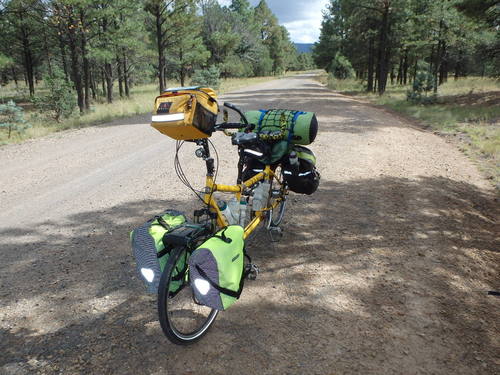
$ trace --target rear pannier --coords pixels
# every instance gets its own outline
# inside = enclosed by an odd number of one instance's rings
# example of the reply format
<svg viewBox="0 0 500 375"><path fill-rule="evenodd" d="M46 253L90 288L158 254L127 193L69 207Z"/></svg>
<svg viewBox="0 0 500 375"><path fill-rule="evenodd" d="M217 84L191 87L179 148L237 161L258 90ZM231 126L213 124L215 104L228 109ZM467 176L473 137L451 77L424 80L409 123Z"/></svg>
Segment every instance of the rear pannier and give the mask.
<svg viewBox="0 0 500 375"><path fill-rule="evenodd" d="M153 218L130 233L133 253L136 261L136 265L138 274L145 284L149 293L156 293L161 275L169 258L173 246L165 244L163 240L165 235L181 225L185 224L186 219L183 213L173 210L167 210ZM181 286L187 267L185 259L180 259L176 266L174 273L175 280L170 286L170 292L175 293Z"/></svg>
<svg viewBox="0 0 500 375"><path fill-rule="evenodd" d="M195 299L202 304L218 310L225 310L233 304L239 297L243 288L243 282L245 277L244 266L244 231L242 227L238 225L232 225L225 228L199 246L192 254L188 261L190 273L190 282L195 295Z"/></svg>
<svg viewBox="0 0 500 375"><path fill-rule="evenodd" d="M176 140L191 140L204 138L208 138L211 134L217 118L218 110L218 106L215 93L211 88L191 87L169 89L156 98L151 125L160 132Z"/></svg>
<svg viewBox="0 0 500 375"><path fill-rule="evenodd" d="M319 185L320 179L320 174L316 168L316 157L312 151L305 147L295 145L292 150L288 159L282 164L283 177L290 190L297 193L310 195L316 191Z"/></svg>

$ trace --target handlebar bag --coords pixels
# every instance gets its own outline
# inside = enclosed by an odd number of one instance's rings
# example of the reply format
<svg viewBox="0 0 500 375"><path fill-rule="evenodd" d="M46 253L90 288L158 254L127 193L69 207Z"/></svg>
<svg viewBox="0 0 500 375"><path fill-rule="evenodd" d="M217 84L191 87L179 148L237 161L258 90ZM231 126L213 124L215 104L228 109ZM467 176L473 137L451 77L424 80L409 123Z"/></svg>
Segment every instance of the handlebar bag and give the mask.
<svg viewBox="0 0 500 375"><path fill-rule="evenodd" d="M206 138L210 137L217 118L218 110L219 110L215 92L211 88L193 87L176 88L168 89L156 98L152 118L151 126L167 136L177 140L192 140Z"/></svg>
<svg viewBox="0 0 500 375"><path fill-rule="evenodd" d="M152 293L156 293L158 289L161 274L165 267L172 249L171 245L165 246L163 242L163 238L165 234L182 225L186 222L185 216L180 212L173 210L168 210L151 219L141 226L133 230L130 234L132 249L136 262L137 272L146 285L148 292ZM181 258L177 264L174 273L174 281L170 285L170 292L175 293L181 287L187 267L186 260Z"/></svg>
<svg viewBox="0 0 500 375"><path fill-rule="evenodd" d="M191 255L188 261L189 267L190 282L197 302L217 310L225 310L231 306L240 297L243 287L244 275L244 231L242 227L238 225L231 225L220 231L197 248Z"/></svg>
<svg viewBox="0 0 500 375"><path fill-rule="evenodd" d="M291 149L296 152L298 157L298 166L292 166L289 161L289 159L284 161L282 165L283 177L284 180L287 184L290 190L296 193L305 194L309 195L315 192L318 188L321 176L320 175L316 168L316 158L313 152L309 149L305 147L296 145Z"/></svg>

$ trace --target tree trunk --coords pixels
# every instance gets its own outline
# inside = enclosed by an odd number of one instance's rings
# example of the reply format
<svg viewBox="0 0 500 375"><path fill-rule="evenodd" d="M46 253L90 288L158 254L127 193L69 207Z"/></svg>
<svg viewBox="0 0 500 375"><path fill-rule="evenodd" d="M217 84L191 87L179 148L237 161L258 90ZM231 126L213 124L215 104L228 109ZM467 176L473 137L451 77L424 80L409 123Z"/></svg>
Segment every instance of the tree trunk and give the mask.
<svg viewBox="0 0 500 375"><path fill-rule="evenodd" d="M394 65L392 65L390 71L390 75L391 85L394 85L394 81L396 76L395 73L394 69Z"/></svg>
<svg viewBox="0 0 500 375"><path fill-rule="evenodd" d="M94 72L91 68L90 73L90 86L92 97L94 101L97 100L96 88L95 75L95 70Z"/></svg>
<svg viewBox="0 0 500 375"><path fill-rule="evenodd" d="M367 90L368 92L372 92L374 91L374 87L373 83L374 79L374 42L373 38L370 38L369 42L368 55L368 69L367 86Z"/></svg>
<svg viewBox="0 0 500 375"><path fill-rule="evenodd" d="M86 43L86 37L82 32L81 39L82 55L83 59L83 63L84 93L84 103L85 111L88 111L90 108L90 71L89 62L87 54Z"/></svg>
<svg viewBox="0 0 500 375"><path fill-rule="evenodd" d="M33 61L31 49L29 40L27 32L23 25L21 28L23 51L24 65L25 69L27 84L29 88L29 93L32 98L35 94L34 85L34 78ZM23 17L24 16L20 15L22 21Z"/></svg>
<svg viewBox="0 0 500 375"><path fill-rule="evenodd" d="M165 89L165 63L163 47L163 43L162 24L160 8L158 5L155 10L156 12L155 16L156 20L156 37L157 41L158 61L158 74L160 90L160 95Z"/></svg>
<svg viewBox="0 0 500 375"><path fill-rule="evenodd" d="M129 83L129 79L127 61L126 55L124 52L123 57L123 66L124 82L124 86L126 98L130 96Z"/></svg>
<svg viewBox="0 0 500 375"><path fill-rule="evenodd" d="M52 76L53 74L51 59L51 55L49 50L47 38L46 30L44 27L43 31L44 43L44 48L47 60L47 66L49 75Z"/></svg>
<svg viewBox="0 0 500 375"><path fill-rule="evenodd" d="M408 81L408 66L409 68L408 59L408 52L406 49L405 53L403 69L403 84L406 85L407 85Z"/></svg>
<svg viewBox="0 0 500 375"><path fill-rule="evenodd" d="M381 96L385 91L387 79L388 71L388 61L389 49L387 39L388 39L389 25L389 3L386 3L383 13L382 18L379 37L378 56L377 73L378 87L378 92Z"/></svg>
<svg viewBox="0 0 500 375"><path fill-rule="evenodd" d="M101 68L101 77L102 89L103 97L106 97L107 95L106 87L105 82L106 82L105 77L105 73L103 68Z"/></svg>
<svg viewBox="0 0 500 375"><path fill-rule="evenodd" d="M401 55L400 56L398 67L398 70L396 80L397 84L401 85L403 80L403 65L404 57L405 56Z"/></svg>
<svg viewBox="0 0 500 375"><path fill-rule="evenodd" d="M416 56L415 60L413 72L412 78L412 82L414 82L417 74L418 66L418 59Z"/></svg>
<svg viewBox="0 0 500 375"><path fill-rule="evenodd" d="M184 88L185 74L184 64L183 57L183 52L181 47L179 50L179 61L180 65L179 72L179 76L182 88L183 86Z"/></svg>
<svg viewBox="0 0 500 375"><path fill-rule="evenodd" d="M123 98L124 94L123 86L123 82L122 65L120 60L117 56L116 60L117 66L117 72L119 87L119 94L120 98Z"/></svg>
<svg viewBox="0 0 500 375"><path fill-rule="evenodd" d="M72 79L74 83L75 89L77 93L77 102L80 112L83 113L85 109L84 98L81 76L80 69L78 51L77 41L76 40L75 29L68 27L69 31L67 34L68 36L70 52L71 62ZM74 21L71 16L67 25L73 25Z"/></svg>
<svg viewBox="0 0 500 375"><path fill-rule="evenodd" d="M69 80L68 66L67 64L65 47L63 38L62 36L61 27L59 27L58 37L59 41L59 46L61 54L62 66L63 64L63 69L67 83Z"/></svg>
<svg viewBox="0 0 500 375"><path fill-rule="evenodd" d="M107 62L105 62L104 68L105 74L106 86L107 98L107 102L112 104L113 100L113 72L111 63Z"/></svg>
<svg viewBox="0 0 500 375"><path fill-rule="evenodd" d="M16 89L18 86L18 84L17 73L14 67L15 66L11 66L11 70L13 79L15 83Z"/></svg>

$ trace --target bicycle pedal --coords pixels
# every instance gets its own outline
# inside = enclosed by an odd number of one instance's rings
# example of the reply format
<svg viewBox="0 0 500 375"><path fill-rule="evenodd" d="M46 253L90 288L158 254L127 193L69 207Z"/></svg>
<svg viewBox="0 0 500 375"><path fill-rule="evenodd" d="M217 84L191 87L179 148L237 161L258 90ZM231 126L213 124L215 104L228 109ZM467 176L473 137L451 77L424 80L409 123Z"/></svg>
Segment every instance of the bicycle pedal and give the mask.
<svg viewBox="0 0 500 375"><path fill-rule="evenodd" d="M269 237L270 235L271 242L278 242L283 236L283 232L281 228L277 226L270 226L268 229Z"/></svg>
<svg viewBox="0 0 500 375"><path fill-rule="evenodd" d="M257 277L260 271L259 267L257 265L250 263L245 266L245 273L247 274L246 278L250 280L256 280Z"/></svg>

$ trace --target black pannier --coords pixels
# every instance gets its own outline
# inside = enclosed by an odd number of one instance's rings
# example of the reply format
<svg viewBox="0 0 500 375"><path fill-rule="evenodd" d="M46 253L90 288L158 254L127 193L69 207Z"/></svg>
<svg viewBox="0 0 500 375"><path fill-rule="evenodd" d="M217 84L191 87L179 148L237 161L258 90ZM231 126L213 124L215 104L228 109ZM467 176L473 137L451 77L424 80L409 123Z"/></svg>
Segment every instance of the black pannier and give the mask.
<svg viewBox="0 0 500 375"><path fill-rule="evenodd" d="M290 190L297 193L310 195L316 191L319 185L320 175L315 166L316 162L316 158L312 151L305 147L296 145L291 152L288 159L282 164L284 181L286 182Z"/></svg>

